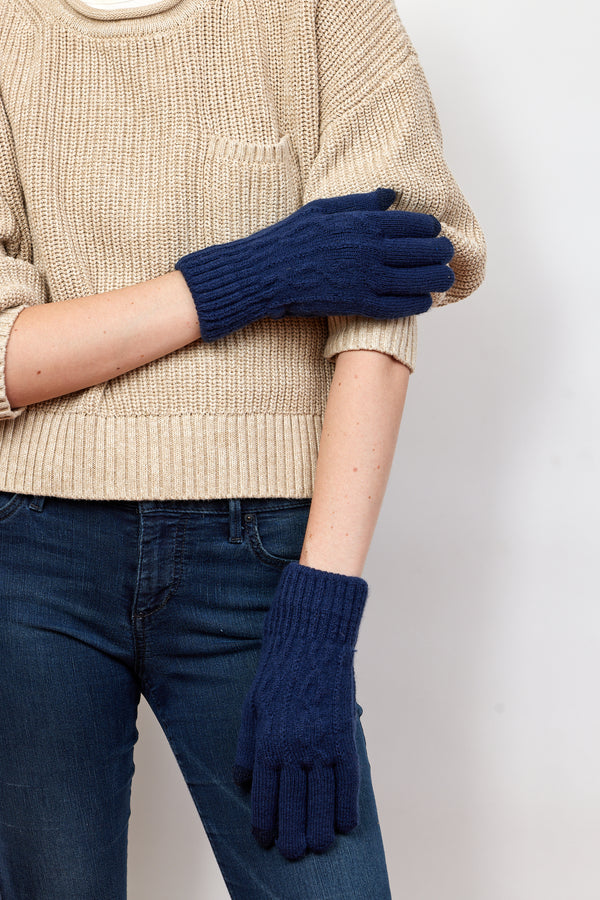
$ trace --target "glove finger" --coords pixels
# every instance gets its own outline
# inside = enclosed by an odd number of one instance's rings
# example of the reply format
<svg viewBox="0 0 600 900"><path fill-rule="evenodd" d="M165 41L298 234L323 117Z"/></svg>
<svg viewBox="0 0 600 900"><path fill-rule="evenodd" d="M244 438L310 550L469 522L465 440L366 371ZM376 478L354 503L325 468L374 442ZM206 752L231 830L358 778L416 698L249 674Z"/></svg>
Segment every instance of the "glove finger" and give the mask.
<svg viewBox="0 0 600 900"><path fill-rule="evenodd" d="M445 235L437 238L417 238L407 237L402 240L390 239L384 239L380 245L380 259L384 264L392 266L410 267L449 263L454 255L454 245Z"/></svg>
<svg viewBox="0 0 600 900"><path fill-rule="evenodd" d="M306 828L307 774L300 766L283 767L280 774L279 808L278 836L276 845L284 857L290 860L298 859L305 855L307 847Z"/></svg>
<svg viewBox="0 0 600 900"><path fill-rule="evenodd" d="M239 731L236 755L233 767L233 779L238 786L248 788L251 782L255 756L255 744L256 724L255 715L250 704L244 703L241 726Z"/></svg>
<svg viewBox="0 0 600 900"><path fill-rule="evenodd" d="M359 819L358 798L360 782L360 772L358 756L355 752L345 758L343 762L336 764L334 772L335 776L335 827L337 831L344 834L348 833L358 825Z"/></svg>
<svg viewBox="0 0 600 900"><path fill-rule="evenodd" d="M422 213L400 210L388 210L369 213L367 219L369 226L375 228L385 237L391 238L396 237L412 237L433 238L439 236L441 229L441 225L438 219L431 215ZM364 216L361 212L356 214L356 229L364 229ZM352 223L352 210L347 214Z"/></svg>
<svg viewBox="0 0 600 900"><path fill-rule="evenodd" d="M279 771L271 766L260 764L255 767L252 781L251 800L251 820L252 832L259 844L265 848L271 847L277 835L277 818L279 783Z"/></svg>
<svg viewBox="0 0 600 900"><path fill-rule="evenodd" d="M363 192L350 194L329 198L320 198L305 205L322 212L329 214L357 210L386 210L396 197L396 192L392 189L382 187L370 192Z"/></svg>
<svg viewBox="0 0 600 900"><path fill-rule="evenodd" d="M448 266L444 265L436 265L432 266L419 266L412 268L405 268L381 267L375 277L374 290L385 294L412 295L425 292L445 292L451 287L455 279L454 271Z"/></svg>
<svg viewBox="0 0 600 900"><path fill-rule="evenodd" d="M335 840L334 820L335 816L335 775L332 767L316 766L308 772L307 789L307 844L309 849L318 853L327 849Z"/></svg>

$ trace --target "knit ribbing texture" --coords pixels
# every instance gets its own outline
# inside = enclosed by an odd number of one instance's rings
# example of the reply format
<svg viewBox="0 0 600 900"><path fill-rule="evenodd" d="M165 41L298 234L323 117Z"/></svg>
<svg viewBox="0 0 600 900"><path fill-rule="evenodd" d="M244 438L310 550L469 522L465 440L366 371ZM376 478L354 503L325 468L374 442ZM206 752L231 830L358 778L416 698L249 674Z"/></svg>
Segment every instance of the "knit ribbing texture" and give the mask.
<svg viewBox="0 0 600 900"><path fill-rule="evenodd" d="M348 314L309 317L262 318L209 343L201 340L107 382L26 407L10 408L4 381L6 344L23 308L106 292L166 274L186 254L245 238L284 219L309 202L387 187L397 192L391 208L436 216L456 252L450 263L456 282L444 293L432 292L432 309L470 295L485 277L485 241L481 228L444 159L439 121L419 60L391 0L177 0L163 0L145 9L91 10L77 0L0 0L0 490L88 499L202 499L222 497L312 497L320 434L337 353L363 348L389 354L413 371L416 361L417 315L380 319Z"/></svg>
<svg viewBox="0 0 600 900"><path fill-rule="evenodd" d="M320 570L293 562L284 569L273 601L265 618L261 653L255 678L244 702L241 727L234 767L234 780L242 787L251 787L252 831L263 848L275 844L287 859L298 859L310 850L321 853L334 842L335 832L348 833L359 823L358 797L360 776L356 739L356 706L353 661L359 626L368 594L368 584L363 578Z"/></svg>
<svg viewBox="0 0 600 900"><path fill-rule="evenodd" d="M438 235L442 227L435 217L419 213L385 209L396 199L394 190L381 187L373 191L312 201L280 221L245 238L193 252L178 260L174 267L183 273L194 300L203 338L207 341L218 339L263 317L280 318L284 316L316 317L346 313L381 319L396 318L420 314L428 310L432 303L431 292L450 289L455 276L448 264L454 253L450 239Z"/></svg>

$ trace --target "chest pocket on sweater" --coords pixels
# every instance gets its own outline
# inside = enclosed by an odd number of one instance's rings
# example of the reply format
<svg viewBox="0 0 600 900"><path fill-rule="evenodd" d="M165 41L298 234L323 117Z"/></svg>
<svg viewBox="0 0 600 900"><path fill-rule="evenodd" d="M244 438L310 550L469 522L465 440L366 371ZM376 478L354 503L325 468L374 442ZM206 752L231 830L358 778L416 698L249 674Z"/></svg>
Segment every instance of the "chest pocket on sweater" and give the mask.
<svg viewBox="0 0 600 900"><path fill-rule="evenodd" d="M298 162L290 134L286 133L276 142L268 144L236 141L220 135L212 135L208 137L202 164L202 183L197 190L203 199L202 213L204 244L209 245L223 243L245 237L283 218L298 208L301 204L302 188Z"/></svg>
<svg viewBox="0 0 600 900"><path fill-rule="evenodd" d="M214 342L197 341L169 355L105 383L96 411L102 415L132 416L164 414L247 415L249 411L261 414L320 413L328 392L327 369L323 365L322 352L327 323L320 319L277 320L263 318ZM252 143L212 134L204 136L195 172L195 183L191 189L199 199L196 244L177 248L180 255L211 245L229 242L249 235L280 220L293 212L301 205L302 189L299 165L290 134L286 133L273 143Z"/></svg>

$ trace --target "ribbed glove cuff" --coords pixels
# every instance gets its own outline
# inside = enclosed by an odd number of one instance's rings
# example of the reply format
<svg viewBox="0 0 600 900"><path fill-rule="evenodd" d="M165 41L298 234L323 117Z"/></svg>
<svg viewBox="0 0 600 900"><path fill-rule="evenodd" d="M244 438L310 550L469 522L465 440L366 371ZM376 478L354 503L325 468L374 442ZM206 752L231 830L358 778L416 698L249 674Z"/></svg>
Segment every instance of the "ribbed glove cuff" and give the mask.
<svg viewBox="0 0 600 900"><path fill-rule="evenodd" d="M229 334L265 316L265 306L269 294L268 259L263 258L265 249L247 241L248 247L242 249L240 240L229 244L210 246L182 257L175 263L174 268L182 273L194 300L202 338L207 343ZM254 252L250 252L254 245Z"/></svg>
<svg viewBox="0 0 600 900"><path fill-rule="evenodd" d="M265 619L264 634L276 640L280 638L285 639L291 635L321 641L332 641L355 646L360 623L368 593L368 584L363 578L324 571L292 562L283 570L274 600Z"/></svg>

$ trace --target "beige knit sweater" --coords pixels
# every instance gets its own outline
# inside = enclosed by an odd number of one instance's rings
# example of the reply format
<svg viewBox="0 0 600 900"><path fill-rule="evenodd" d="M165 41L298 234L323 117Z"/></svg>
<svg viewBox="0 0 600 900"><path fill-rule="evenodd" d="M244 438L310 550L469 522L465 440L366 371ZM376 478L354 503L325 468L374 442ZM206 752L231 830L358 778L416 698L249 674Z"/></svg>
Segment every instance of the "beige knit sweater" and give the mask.
<svg viewBox="0 0 600 900"><path fill-rule="evenodd" d="M139 9L97 10L78 0L0 0L0 490L88 499L197 499L227 497L311 497L325 405L338 351L365 348L386 353L415 368L416 318L381 321L355 317L263 319L209 345L199 341L105 383L24 408L11 409L4 389L4 360L9 331L22 308L113 290L167 273L183 253L243 237L284 217L311 199L393 186L399 194L393 207L436 214L455 247L455 285L445 295L434 294L434 307L466 297L483 282L486 244L480 227L444 159L438 117L416 53L391 0L161 0Z"/></svg>

